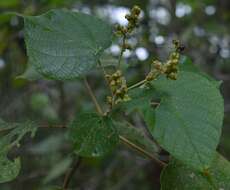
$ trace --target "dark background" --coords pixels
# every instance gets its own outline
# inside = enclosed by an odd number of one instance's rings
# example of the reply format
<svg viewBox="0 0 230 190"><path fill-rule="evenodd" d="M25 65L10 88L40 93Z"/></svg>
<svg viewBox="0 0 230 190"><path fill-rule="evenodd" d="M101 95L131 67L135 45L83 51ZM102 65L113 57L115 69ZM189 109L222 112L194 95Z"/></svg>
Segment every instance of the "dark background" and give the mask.
<svg viewBox="0 0 230 190"><path fill-rule="evenodd" d="M158 57L164 61L170 51L172 39L177 38L181 40L186 47L184 54L189 55L197 66L218 80L222 80L221 91L225 100L225 115L221 140L218 149L226 158L230 159L230 32L230 0L205 0L201 1L187 0L79 0L0 0L0 117L10 122L23 121L28 119L37 121L42 124L50 123L53 125L68 122L77 113L83 109L95 108L86 93L81 81L74 81L66 83L40 80L36 81L28 81L17 78L25 70L27 61L23 36L23 20L15 16L11 17L2 13L9 11L14 11L28 15L35 15L43 13L52 8L67 8L95 15L112 23L125 24L124 16L132 5L139 5L142 9L141 24L130 41L134 48L132 52L125 52L125 62L129 67L126 73L131 83L140 80L147 70L148 64L152 59ZM26 138L20 148L13 151L11 156L20 155L22 159L22 170L19 177L11 183L0 184L0 190L51 190L56 186L62 186L65 171L71 162L69 158L71 150L69 143L65 139L65 129L49 129L45 128L39 130L35 139ZM154 163L127 149L119 146L112 154L100 159L84 159L72 181L71 185L72 189L99 190L119 190L123 189L136 190L159 190L159 181L160 167ZM107 93L106 86L97 72L92 72L89 76L90 81L99 100L103 102ZM112 46L107 50L106 57L112 63L117 56L118 48L116 39ZM140 128L144 125L135 114L131 119Z"/></svg>

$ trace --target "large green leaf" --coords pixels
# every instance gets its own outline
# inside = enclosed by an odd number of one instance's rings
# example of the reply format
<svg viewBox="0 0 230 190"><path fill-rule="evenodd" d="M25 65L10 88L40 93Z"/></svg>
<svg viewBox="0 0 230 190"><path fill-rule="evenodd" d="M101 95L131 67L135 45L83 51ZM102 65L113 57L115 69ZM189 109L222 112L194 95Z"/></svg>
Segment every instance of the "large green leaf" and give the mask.
<svg viewBox="0 0 230 190"><path fill-rule="evenodd" d="M70 129L69 136L74 145L74 148L75 152L81 156L90 157L95 157L102 156L107 153L111 151L116 145L117 144L119 139L118 136L116 129L111 118L104 116L99 116L98 114L94 113L80 113L69 126Z"/></svg>
<svg viewBox="0 0 230 190"><path fill-rule="evenodd" d="M230 188L230 163L224 158L220 155L216 154L214 159L212 162L211 166L207 172L206 175L203 173L198 172L191 169L180 162L174 159L171 160L169 164L163 171L161 177L161 190L229 190Z"/></svg>
<svg viewBox="0 0 230 190"><path fill-rule="evenodd" d="M90 71L95 67L102 52L111 44L112 30L108 24L92 16L77 12L73 12L63 9L52 10L40 16L24 16L25 28L25 38L27 49L27 53L29 57L29 61L35 68L38 72L47 77L54 79L61 80L74 79L79 77Z"/></svg>
<svg viewBox="0 0 230 190"><path fill-rule="evenodd" d="M176 158L197 169L203 170L209 166L215 154L215 150L217 146L221 132L222 122L224 113L223 100L218 88L214 83L198 74L186 71L180 73L176 81L169 80L165 78L162 78L157 81L153 82L154 88L157 93L161 94L161 99L160 106L157 107L155 111L155 127L150 129L150 131L160 145L172 154Z"/></svg>
<svg viewBox="0 0 230 190"><path fill-rule="evenodd" d="M3 131L7 132L7 129L9 132L5 135L0 137L0 143L0 183L2 183L10 181L17 177L19 173L21 167L20 164L20 159L18 158L14 159L14 161L9 160L7 157L8 152L13 148L13 147L21 145L19 144L24 135L25 135L30 132L33 136L35 133L37 128L35 124L31 122L20 123L7 123L0 119L0 130Z"/></svg>

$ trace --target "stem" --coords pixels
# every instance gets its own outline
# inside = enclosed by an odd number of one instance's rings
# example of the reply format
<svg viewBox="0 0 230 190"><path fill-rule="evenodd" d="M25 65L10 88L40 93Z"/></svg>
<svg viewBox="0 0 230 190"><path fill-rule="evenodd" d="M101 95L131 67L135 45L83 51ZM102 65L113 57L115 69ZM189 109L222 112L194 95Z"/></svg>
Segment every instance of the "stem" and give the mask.
<svg viewBox="0 0 230 190"><path fill-rule="evenodd" d="M93 102L94 103L98 113L102 115L103 115L103 112L94 94L87 80L87 78L84 78L84 82L88 92Z"/></svg>
<svg viewBox="0 0 230 190"><path fill-rule="evenodd" d="M121 62L123 54L125 50L124 47L126 39L126 35L123 36L122 47L121 52L119 56L118 63L117 69L118 68L119 69L121 65Z"/></svg>
<svg viewBox="0 0 230 190"><path fill-rule="evenodd" d="M39 128L68 128L66 126L62 125L40 125Z"/></svg>
<svg viewBox="0 0 230 190"><path fill-rule="evenodd" d="M119 136L120 140L125 144L129 146L135 150L141 153L154 161L160 165L160 166L165 167L167 164L160 160L150 153L143 149L137 145L133 143L124 137L120 135Z"/></svg>
<svg viewBox="0 0 230 190"><path fill-rule="evenodd" d="M64 83L62 81L58 81L58 86L60 95L59 96L60 102L59 106L59 110L58 112L62 122L65 123L67 119L66 110L66 96L64 88Z"/></svg>
<svg viewBox="0 0 230 190"><path fill-rule="evenodd" d="M70 169L66 174L64 180L63 185L62 189L63 187L63 190L67 190L72 177L73 177L74 174L79 167L82 159L81 158L80 156L75 162L73 165L72 169L71 167Z"/></svg>
<svg viewBox="0 0 230 190"><path fill-rule="evenodd" d="M12 129L16 127L15 126L11 127L13 126L9 127L8 127L0 129L0 132L4 132Z"/></svg>
<svg viewBox="0 0 230 190"><path fill-rule="evenodd" d="M145 79L141 81L129 87L128 86L128 90L134 89L134 88L138 87L147 82Z"/></svg>

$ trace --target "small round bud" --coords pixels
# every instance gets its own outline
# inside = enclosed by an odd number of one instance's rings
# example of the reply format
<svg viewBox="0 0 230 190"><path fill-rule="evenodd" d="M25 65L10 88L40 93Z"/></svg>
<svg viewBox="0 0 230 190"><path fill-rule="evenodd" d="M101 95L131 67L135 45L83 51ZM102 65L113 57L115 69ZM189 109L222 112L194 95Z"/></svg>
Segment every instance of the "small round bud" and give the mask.
<svg viewBox="0 0 230 190"><path fill-rule="evenodd" d="M112 97L111 96L107 96L107 101L108 103L112 103Z"/></svg>
<svg viewBox="0 0 230 190"><path fill-rule="evenodd" d="M172 59L171 62L171 64L176 65L178 64L178 59Z"/></svg>
<svg viewBox="0 0 230 190"><path fill-rule="evenodd" d="M173 80L176 80L177 78L177 74L175 73L170 73L167 77Z"/></svg>
<svg viewBox="0 0 230 190"><path fill-rule="evenodd" d="M131 99L128 94L125 94L123 98L123 102L124 100L125 102L131 100Z"/></svg>
<svg viewBox="0 0 230 190"><path fill-rule="evenodd" d="M123 82L122 81L119 77L116 81L116 84L119 85Z"/></svg>
<svg viewBox="0 0 230 190"><path fill-rule="evenodd" d="M110 82L110 86L115 86L116 84L115 80L113 80Z"/></svg>
<svg viewBox="0 0 230 190"><path fill-rule="evenodd" d="M141 11L140 7L136 5L132 8L132 12L135 14L139 15Z"/></svg>
<svg viewBox="0 0 230 190"><path fill-rule="evenodd" d="M158 70L160 70L162 66L161 62L157 61L154 61L154 67Z"/></svg>
<svg viewBox="0 0 230 190"><path fill-rule="evenodd" d="M121 95L122 93L123 92L119 89L116 90L116 95Z"/></svg>
<svg viewBox="0 0 230 190"><path fill-rule="evenodd" d="M111 76L107 74L105 76L107 80L110 80L111 78Z"/></svg>

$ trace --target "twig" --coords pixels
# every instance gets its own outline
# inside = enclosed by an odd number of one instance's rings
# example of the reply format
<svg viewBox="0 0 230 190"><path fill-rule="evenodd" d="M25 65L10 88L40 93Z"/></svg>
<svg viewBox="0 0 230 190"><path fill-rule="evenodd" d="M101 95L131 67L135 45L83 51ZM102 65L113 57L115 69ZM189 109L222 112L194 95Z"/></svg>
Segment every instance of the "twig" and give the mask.
<svg viewBox="0 0 230 190"><path fill-rule="evenodd" d="M120 135L119 136L120 140L125 144L137 151L141 153L154 161L160 165L160 166L165 167L167 164L160 160L150 153L143 149L137 145L133 143L124 137Z"/></svg>
<svg viewBox="0 0 230 190"><path fill-rule="evenodd" d="M84 78L84 82L88 92L91 98L94 103L98 113L102 115L103 115L103 112L94 94L87 80L87 78Z"/></svg>
<svg viewBox="0 0 230 190"><path fill-rule="evenodd" d="M123 38L121 51L119 57L118 61L118 65L117 68L119 69L121 65L121 62L123 54L125 51L124 46L126 39L126 35L124 35Z"/></svg>
<svg viewBox="0 0 230 190"><path fill-rule="evenodd" d="M63 186L62 185L63 190L67 190L70 182L74 174L79 167L82 159L81 158L80 156L75 162L73 165L72 169L71 167L70 169L66 174L64 179Z"/></svg>
<svg viewBox="0 0 230 190"><path fill-rule="evenodd" d="M68 128L64 125L50 125L44 124L46 125L39 125L39 128Z"/></svg>
<svg viewBox="0 0 230 190"><path fill-rule="evenodd" d="M129 87L128 86L128 90L130 90L140 86L146 82L146 80L143 80L139 82Z"/></svg>
<svg viewBox="0 0 230 190"><path fill-rule="evenodd" d="M64 83L62 81L58 81L58 87L60 95L59 96L60 101L58 115L59 113L59 117L60 117L62 122L65 122L67 120L66 109L66 96L64 88Z"/></svg>

